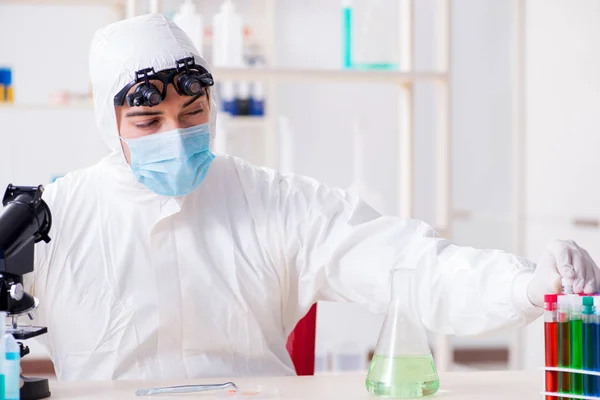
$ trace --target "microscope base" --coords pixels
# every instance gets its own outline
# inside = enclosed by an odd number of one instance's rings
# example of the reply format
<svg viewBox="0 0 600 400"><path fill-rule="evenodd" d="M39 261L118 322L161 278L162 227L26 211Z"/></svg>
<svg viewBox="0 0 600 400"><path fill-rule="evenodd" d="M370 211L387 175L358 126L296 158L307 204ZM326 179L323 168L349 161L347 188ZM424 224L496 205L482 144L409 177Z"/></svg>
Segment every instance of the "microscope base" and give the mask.
<svg viewBox="0 0 600 400"><path fill-rule="evenodd" d="M21 377L24 381L24 385L20 391L20 400L35 400L47 398L51 396L48 379L44 378L35 378Z"/></svg>

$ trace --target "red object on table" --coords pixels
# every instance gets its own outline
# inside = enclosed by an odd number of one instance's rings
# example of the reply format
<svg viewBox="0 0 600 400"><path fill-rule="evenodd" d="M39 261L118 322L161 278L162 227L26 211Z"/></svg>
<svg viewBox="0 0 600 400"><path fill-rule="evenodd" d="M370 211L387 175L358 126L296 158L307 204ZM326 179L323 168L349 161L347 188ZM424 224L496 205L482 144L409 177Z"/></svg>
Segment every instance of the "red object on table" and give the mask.
<svg viewBox="0 0 600 400"><path fill-rule="evenodd" d="M287 349L291 357L298 375L314 375L314 371L316 331L316 304L311 307L307 314L298 323L288 338L287 345Z"/></svg>

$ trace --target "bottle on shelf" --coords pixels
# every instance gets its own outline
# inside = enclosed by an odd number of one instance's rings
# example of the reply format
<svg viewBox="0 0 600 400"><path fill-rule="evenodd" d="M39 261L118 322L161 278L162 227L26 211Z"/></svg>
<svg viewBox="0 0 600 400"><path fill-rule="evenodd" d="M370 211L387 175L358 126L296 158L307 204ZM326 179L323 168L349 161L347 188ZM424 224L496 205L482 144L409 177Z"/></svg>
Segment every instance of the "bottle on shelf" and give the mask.
<svg viewBox="0 0 600 400"><path fill-rule="evenodd" d="M179 10L173 18L173 21L188 35L200 55L203 55L204 29L203 16L197 12L196 7L193 0L184 0Z"/></svg>
<svg viewBox="0 0 600 400"><path fill-rule="evenodd" d="M225 0L222 4L219 12L213 18L212 37L212 60L215 68L240 68L244 66L243 57L243 45L244 29L241 16L237 14L232 0ZM237 115L236 106L230 103L236 99L233 82L224 81L220 86L220 94L222 101L222 109L232 115Z"/></svg>
<svg viewBox="0 0 600 400"><path fill-rule="evenodd" d="M253 116L260 117L264 116L265 112L264 87L263 83L260 81L255 81L252 85L250 96L249 115ZM252 68L262 68L264 63L262 61L259 57L253 57L249 63Z"/></svg>
<svg viewBox="0 0 600 400"><path fill-rule="evenodd" d="M7 67L0 67L0 103L13 103L14 99L12 83L12 70Z"/></svg>
<svg viewBox="0 0 600 400"><path fill-rule="evenodd" d="M236 104L237 114L234 115L242 116L246 116L250 115L250 86L249 82L245 81L240 81L238 84L238 89L236 99L237 106Z"/></svg>

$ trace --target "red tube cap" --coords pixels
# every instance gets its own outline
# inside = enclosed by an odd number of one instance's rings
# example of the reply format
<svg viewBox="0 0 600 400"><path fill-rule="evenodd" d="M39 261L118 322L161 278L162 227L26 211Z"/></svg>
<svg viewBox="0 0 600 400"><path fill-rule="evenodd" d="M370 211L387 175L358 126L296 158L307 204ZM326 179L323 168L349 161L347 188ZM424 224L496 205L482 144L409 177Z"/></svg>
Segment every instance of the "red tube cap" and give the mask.
<svg viewBox="0 0 600 400"><path fill-rule="evenodd" d="M549 303L557 303L558 294L546 294L544 297L544 302Z"/></svg>

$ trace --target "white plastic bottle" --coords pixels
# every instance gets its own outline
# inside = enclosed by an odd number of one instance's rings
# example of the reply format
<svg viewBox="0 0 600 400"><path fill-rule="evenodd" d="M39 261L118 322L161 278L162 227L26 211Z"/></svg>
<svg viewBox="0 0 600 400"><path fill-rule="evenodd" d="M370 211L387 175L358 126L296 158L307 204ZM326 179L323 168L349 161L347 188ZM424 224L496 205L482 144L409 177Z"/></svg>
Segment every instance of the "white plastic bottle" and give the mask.
<svg viewBox="0 0 600 400"><path fill-rule="evenodd" d="M4 337L5 355L4 364L5 388L6 400L20 400L20 348L14 337L10 334L5 334Z"/></svg>
<svg viewBox="0 0 600 400"><path fill-rule="evenodd" d="M216 67L231 67L238 68L243 66L243 25L241 16L236 13L232 0L225 0L221 6L220 12L215 15L213 19L213 65Z"/></svg>
<svg viewBox="0 0 600 400"><path fill-rule="evenodd" d="M196 7L192 0L185 0L181 6L177 14L174 16L173 21L189 36L200 55L203 55L203 47L204 27L202 15L196 12Z"/></svg>
<svg viewBox="0 0 600 400"><path fill-rule="evenodd" d="M263 83L260 81L253 82L250 100L250 115L260 117L264 116L265 111L264 88ZM251 64L253 68L262 68L263 64L262 60L257 59Z"/></svg>
<svg viewBox="0 0 600 400"><path fill-rule="evenodd" d="M241 16L235 13L235 8L231 0L225 0L221 6L220 12L215 15L213 19L213 58L212 62L215 68L240 68L244 66L243 57L243 25ZM220 84L220 92L222 103L222 109L226 112L232 115L238 115L236 96L233 82L225 81Z"/></svg>

